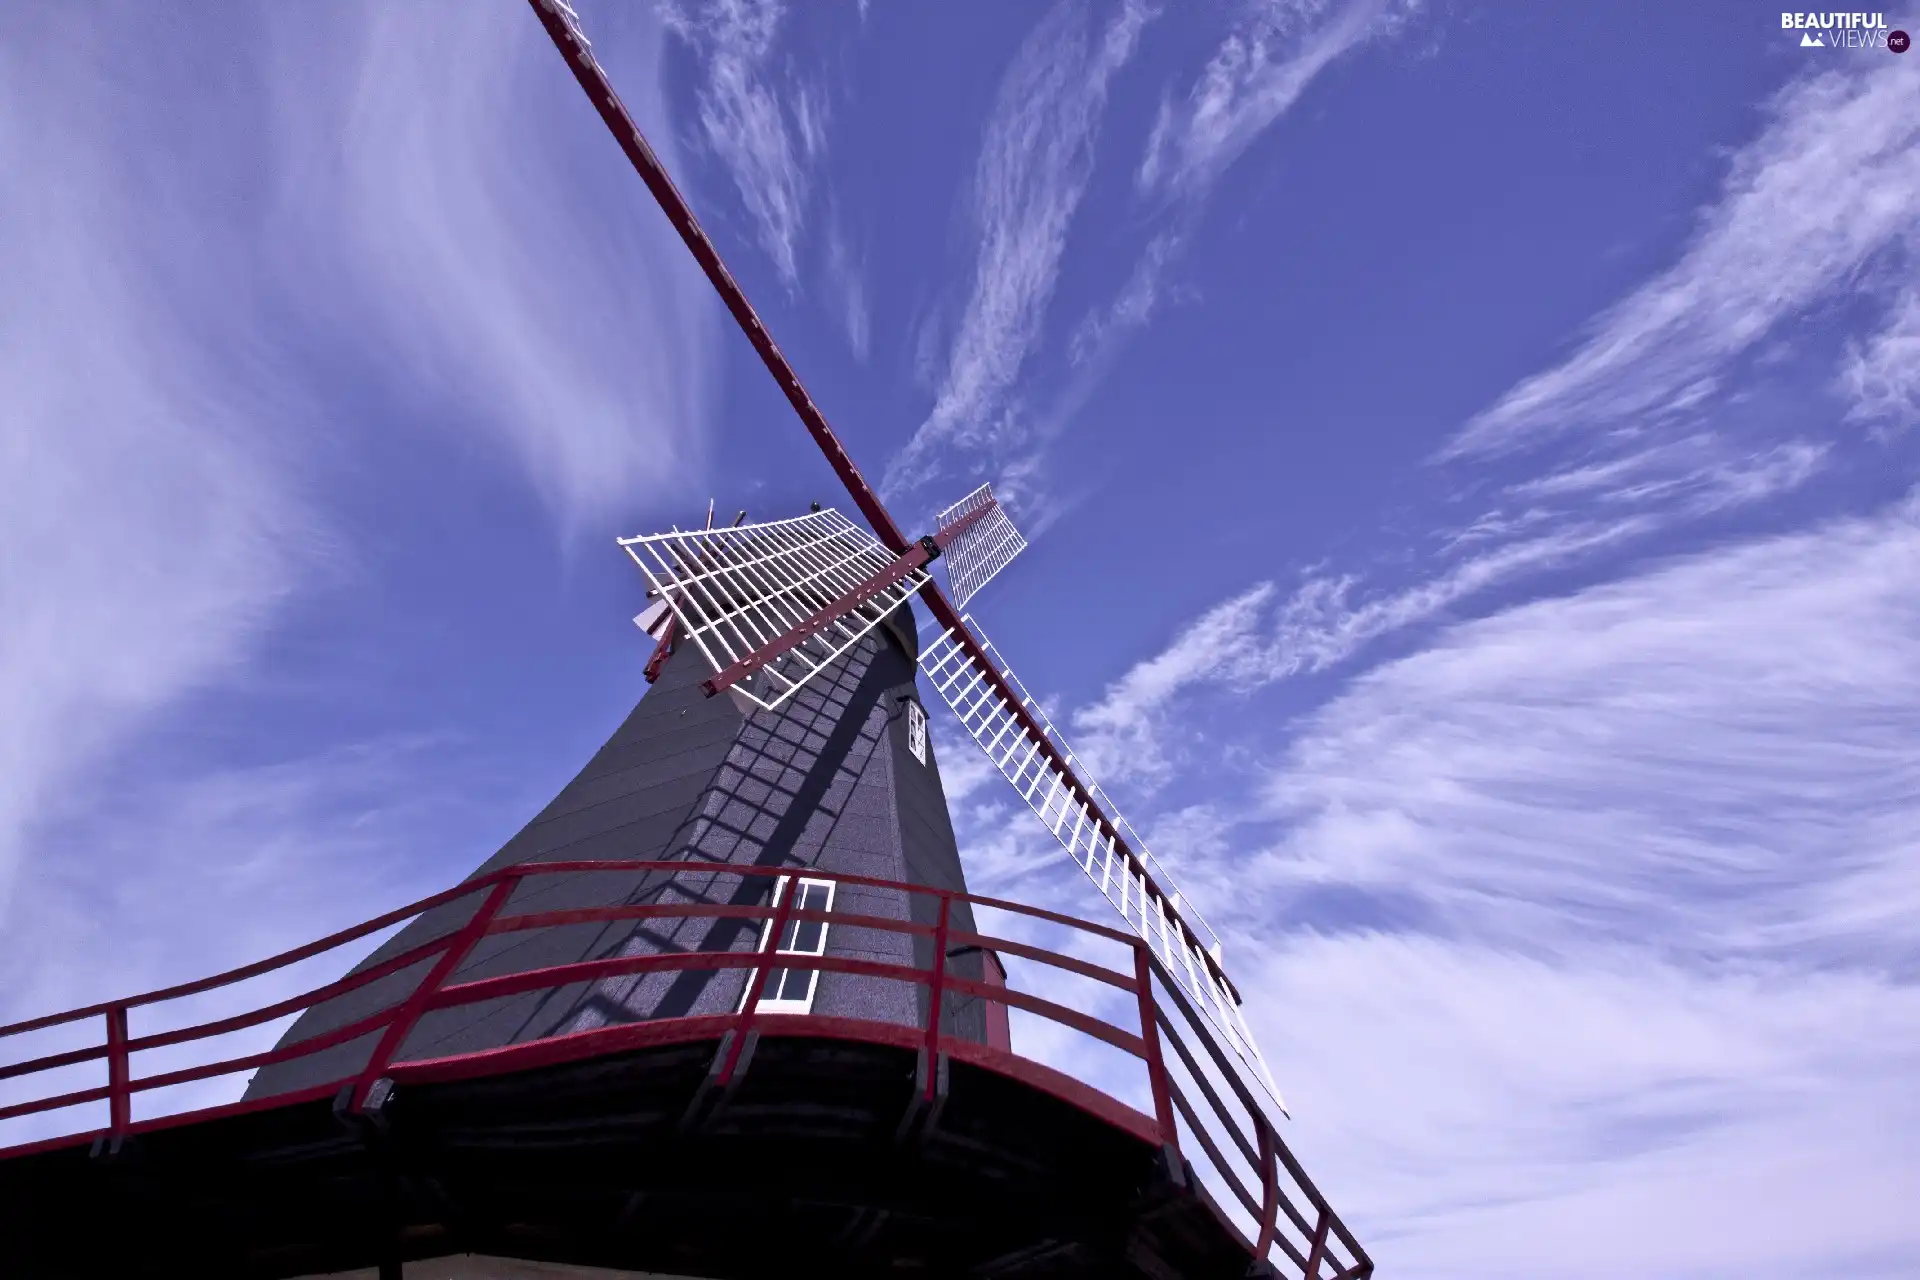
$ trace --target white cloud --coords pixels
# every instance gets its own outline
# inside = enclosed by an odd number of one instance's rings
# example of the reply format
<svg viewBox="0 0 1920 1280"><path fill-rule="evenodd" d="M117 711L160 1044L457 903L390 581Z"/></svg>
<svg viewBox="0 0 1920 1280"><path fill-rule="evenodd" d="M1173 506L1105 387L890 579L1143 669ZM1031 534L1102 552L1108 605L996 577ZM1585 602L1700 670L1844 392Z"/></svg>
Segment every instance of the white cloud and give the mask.
<svg viewBox="0 0 1920 1280"><path fill-rule="evenodd" d="M1802 486L1831 462L1837 443L1784 430L1755 406L1751 379L1734 376L1730 365L1784 317L1844 291L1875 255L1897 254L1920 220L1920 110L1913 78L1878 70L1820 75L1778 94L1761 136L1735 155L1722 191L1679 261L1599 318L1594 336L1571 359L1518 385L1458 435L1442 460L1473 468L1470 489L1486 487L1488 454L1544 445L1520 464L1533 470L1492 488L1493 500L1418 554L1431 567L1424 581L1396 588L1366 588L1354 573L1314 577L1287 603L1271 665L1276 676L1325 669L1386 634L1427 621L1493 587L1590 562L1593 557L1737 508L1751 508ZM1909 341L1904 300L1880 335L1855 349L1841 379L1858 415L1896 419L1905 389L1901 358Z"/></svg>
<svg viewBox="0 0 1920 1280"><path fill-rule="evenodd" d="M1870 899L1850 886L1910 860L1913 850L1883 824L1919 793L1920 599L1910 591L1911 567L1920 561L1920 530L1912 503L1883 518L1848 522L1687 560L1644 577L1522 607L1456 631L1427 651L1369 674L1321 714L1296 751L1276 798L1286 812L1310 816L1293 838L1303 874L1338 874L1344 881L1408 884L1406 859L1444 858L1447 875L1423 878L1421 893L1469 913L1475 927L1540 935L1525 916L1552 886L1548 910L1580 915L1590 929L1637 928L1652 937L1692 939L1687 948L1806 948L1822 941L1807 925L1829 908L1849 921ZM1430 834L1385 818L1429 813L1443 828Z"/></svg>
<svg viewBox="0 0 1920 1280"><path fill-rule="evenodd" d="M886 489L909 489L932 476L939 448L993 448L1007 442L1006 398L1040 338L1070 226L1090 178L1101 118L1112 77L1130 60L1149 15L1143 4L1129 0L1097 35L1082 0L1060 0L1033 31L1004 77L987 131L973 185L974 215L981 240L969 300L960 320L933 409L885 472Z"/></svg>
<svg viewBox="0 0 1920 1280"><path fill-rule="evenodd" d="M706 0L692 10L668 9L670 25L706 57L706 79L697 96L703 141L725 165L753 222L761 245L790 289L798 283L798 246L807 218L811 164L825 152L828 109L823 92L803 84L791 88L785 104L771 73L775 39L787 9L775 0Z"/></svg>
<svg viewBox="0 0 1920 1280"><path fill-rule="evenodd" d="M1221 735L1204 698L1347 660L1371 639L1447 615L1493 586L1581 564L1661 529L1792 491L1829 462L1839 443L1784 432L1743 405L1731 363L1778 319L1832 294L1912 230L1912 112L1866 118L1912 90L1880 80L1822 79L1787 92L1681 263L1601 319L1598 337L1563 367L1523 384L1478 425L1512 410L1514 431L1462 440L1504 450L1560 424L1595 427L1496 490L1495 503L1441 543L1421 581L1363 594L1354 575L1320 572L1284 601L1266 584L1223 604L1161 656L1138 665L1075 721L1098 723L1113 763L1182 808L1152 825L1156 843L1212 916L1298 1121L1287 1136L1386 1269L1413 1275L1815 1276L1840 1265L1864 1275L1906 1276L1920 1263L1920 1233L1898 1208L1920 1188L1908 1150L1920 1123L1911 1095L1920 909L1920 605L1909 584L1920 561L1920 504L1674 561L1627 579L1452 627L1420 652L1364 675L1308 719ZM1854 347L1840 381L1858 416L1897 419L1904 411L1905 294L1878 336ZM1840 228L1811 227L1810 255L1834 276L1822 284L1798 267L1740 278L1731 264L1824 199L1837 181ZM1261 804L1234 795L1248 753L1286 733ZM1836 159L1814 153L1853 126Z"/></svg>
<svg viewBox="0 0 1920 1280"><path fill-rule="evenodd" d="M1391 4L1368 0L1342 6L1308 2L1250 6L1209 59L1183 103L1163 102L1136 177L1139 190L1164 200L1151 219L1157 225L1113 299L1085 314L1071 332L1067 353L1074 371L1050 408L1026 426L1028 454L1007 465L1024 473L1035 488L1041 450L1078 414L1132 337L1143 328L1170 292L1168 279L1200 225L1208 198L1221 175L1296 102L1310 82L1335 59L1369 39L1392 34L1420 7L1418 0Z"/></svg>
<svg viewBox="0 0 1920 1280"><path fill-rule="evenodd" d="M307 296L296 304L345 328L366 358L377 360L397 394L421 401L421 417L459 422L499 441L539 487L555 516L569 528L598 523L625 511L636 493L659 489L698 462L716 310L708 289L555 54L528 34L523 15L509 8L415 6L338 13L322 28L288 13L275 29L278 146L286 153L275 252ZM659 81L660 35L652 27L602 23L593 27L597 53L626 91L623 99L673 163ZM347 288L324 287L323 262Z"/></svg>
<svg viewBox="0 0 1920 1280"><path fill-rule="evenodd" d="M1262 794L1183 806L1152 823L1152 835L1225 936L1228 960L1296 1118L1284 1135L1385 1271L1417 1277L1608 1277L1628 1270L1678 1278L1908 1276L1920 1262L1920 1226L1904 1208L1920 1190L1911 1152L1920 1117L1911 1089L1920 1041L1920 838L1920 493L1888 511L1676 560L1636 576L1453 627L1428 648L1358 678L1271 756ZM1109 692L1104 709L1160 708L1195 676L1260 666L1269 593L1263 587L1210 612L1203 627ZM1077 903L1069 867L1007 863L993 869L1057 903ZM1118 1089L1079 1045L1041 1036L1022 1046ZM1253 731L1249 741L1212 741L1207 765L1180 778L1218 785L1220 756L1273 738Z"/></svg>
<svg viewBox="0 0 1920 1280"><path fill-rule="evenodd" d="M871 351L871 318L863 273L839 228L835 226L828 232L824 282L826 299L834 305L846 335L849 347L857 360L865 363Z"/></svg>
<svg viewBox="0 0 1920 1280"><path fill-rule="evenodd" d="M151 119L134 89L116 90L86 61L130 53L125 45L102 51L81 31L47 16L15 12L0 43L0 163L10 176L0 196L0 331L0 525L0 706L0 908L39 809L79 764L129 722L238 661L301 555L294 545L312 526L304 496L278 464L279 432L306 419L311 404L274 375L272 351L251 330L258 303L244 269L258 262L231 252L245 221L215 197L164 176L194 150L192 111ZM165 67L127 74L135 84L166 79Z"/></svg>
<svg viewBox="0 0 1920 1280"><path fill-rule="evenodd" d="M1158 234L1148 243L1123 286L1108 307L1085 317L1075 331L1069 345L1069 355L1075 365L1097 363L1102 355L1115 349L1121 339L1145 325L1160 301L1165 271L1184 244L1185 235L1169 231Z"/></svg>
<svg viewBox="0 0 1920 1280"><path fill-rule="evenodd" d="M1257 681L1268 657L1261 619L1274 594L1273 586L1262 583L1208 610L1160 653L1137 664L1107 687L1097 702L1072 714L1078 749L1102 776L1117 779L1135 779L1150 785L1169 776L1173 766L1164 712L1181 692L1199 683Z"/></svg>
<svg viewBox="0 0 1920 1280"><path fill-rule="evenodd" d="M1151 12L1138 0L1123 5L1097 43L1089 43L1082 0L1061 0L1033 32L1004 81L980 160L975 194L982 241L972 295L957 330L932 411L887 471L886 487L907 490L937 473L942 449L971 451L1032 495L1045 492L1042 457L1047 446L1082 408L1128 340L1147 323L1169 291L1165 280L1193 234L1215 181L1331 61L1370 38L1393 33L1420 7L1417 0L1367 0L1339 6L1316 0L1249 7L1220 45L1183 101L1164 104L1137 177L1140 190L1172 201L1148 216L1153 229L1113 299L1085 313L1066 338L1071 373L1045 406L1036 410L1017 389L1043 339L1043 326L1074 215L1086 191L1110 80L1131 56Z"/></svg>
<svg viewBox="0 0 1920 1280"><path fill-rule="evenodd" d="M1293 105L1317 75L1341 55L1364 41L1395 31L1420 5L1386 0L1285 0L1254 6L1218 48L1183 101L1164 102L1136 177L1142 189L1189 196L1204 195L1253 141Z"/></svg>
<svg viewBox="0 0 1920 1280"><path fill-rule="evenodd" d="M1423 577L1399 587L1366 589L1354 573L1314 573L1281 602L1267 583L1210 611L1167 651L1136 666L1075 717L1089 752L1115 778L1157 787L1171 776L1191 738L1168 713L1182 690L1216 683L1242 689L1338 666L1381 637L1440 618L1496 587L1510 586L1546 571L1570 568L1679 524L1768 499L1801 486L1828 461L1833 445L1790 436L1741 439L1729 430L1678 426L1597 433L1568 459L1550 457L1536 475L1502 486L1493 506L1438 540ZM1859 398L1895 396L1906 312L1897 309L1887 330L1871 346L1855 353L1852 377ZM1798 151L1763 141L1734 165L1759 190L1783 185L1764 166L1805 163ZM1615 379L1627 383L1644 371L1627 366Z"/></svg>
<svg viewBox="0 0 1920 1280"><path fill-rule="evenodd" d="M1284 1135L1384 1272L1418 1278L1612 1277L1628 1272L1674 1278L1823 1277L1843 1262L1848 1273L1895 1280L1920 1262L1920 1231L1904 1208L1920 1190L1910 1145L1920 1119L1908 1083L1919 1064L1920 1000L1912 989L1868 973L1756 967L1720 973L1682 971L1653 952L1624 951L1558 964L1470 943L1378 934L1335 938L1303 937L1248 957L1237 972L1297 1118Z"/></svg>
<svg viewBox="0 0 1920 1280"><path fill-rule="evenodd" d="M1850 352L1841 372L1841 385L1851 402L1850 417L1900 428L1920 421L1920 291L1909 289L1903 292L1889 313L1886 325Z"/></svg>
<svg viewBox="0 0 1920 1280"><path fill-rule="evenodd" d="M1278 609L1272 637L1258 666L1261 682L1330 669L1347 661L1381 638L1440 618L1497 588L1514 586L1540 574L1580 566L1602 552L1617 551L1682 522L1757 503L1800 487L1826 463L1831 445L1798 440L1742 451L1706 434L1596 463L1580 463L1510 486L1507 494L1528 501L1517 513L1497 506L1465 528L1443 536L1430 576L1398 588L1366 590L1355 574L1313 574Z"/></svg>
<svg viewBox="0 0 1920 1280"><path fill-rule="evenodd" d="M1289 824L1285 838L1265 856L1195 851L1239 887L1225 920L1234 954L1260 953L1255 938L1308 920L1249 977L1311 1168L1379 1243L1381 1261L1409 1274L1456 1275L1473 1249L1482 1275L1614 1275L1625 1265L1662 1275L1824 1275L1835 1258L1858 1257L1864 1274L1904 1275L1920 1258L1920 1234L1902 1207L1913 1188L1911 1080L1920 1001L1907 974L1920 946L1920 600L1910 586L1920 555L1920 501L1884 513L1690 558L1619 583L1532 604L1452 630L1427 650L1368 673L1311 719L1271 776L1268 815ZM1636 1226L1616 1239L1602 1225L1625 1218Z"/></svg>
<svg viewBox="0 0 1920 1280"><path fill-rule="evenodd" d="M1321 671L1350 657L1371 641L1410 625L1428 621L1453 606L1490 588L1529 573L1564 566L1595 550L1616 544L1646 529L1642 520L1630 519L1572 525L1548 533L1509 542L1462 561L1431 578L1405 588L1355 601L1353 578L1318 576L1310 579L1288 599L1278 616L1274 642L1266 653L1261 675L1266 679L1280 679L1304 671Z"/></svg>
<svg viewBox="0 0 1920 1280"><path fill-rule="evenodd" d="M0 907L5 964L21 963L30 912L57 879L134 876L140 849L54 843L49 823L95 799L113 767L135 788L174 763L129 752L163 712L194 692L233 684L282 603L357 555L331 521L321 483L373 435L420 422L424 443L462 453L477 437L545 494L558 524L598 522L680 474L698 452L713 307L671 233L634 230L646 199L569 76L521 9L458 5L264 12L258 24L181 20L130 7L7 12L0 27L0 277L0 541ZM125 948L184 945L201 920L174 914L132 912ZM658 32L595 32L609 65L649 69L658 58ZM47 974L89 969L79 937L64 946L39 931L32 962ZM657 120L659 105L643 87L631 99L643 120ZM572 156L589 177L559 182ZM363 423L375 403L392 416Z"/></svg>
<svg viewBox="0 0 1920 1280"><path fill-rule="evenodd" d="M1642 448L1594 461L1584 459L1507 487L1506 495L1527 500L1587 500L1613 507L1660 507L1696 515L1756 501L1799 486L1822 464L1832 446L1796 439L1746 455L1729 448L1726 441L1710 432L1699 432L1649 444Z"/></svg>
<svg viewBox="0 0 1920 1280"><path fill-rule="evenodd" d="M445 866L436 851L472 845L476 861L489 835L515 816L501 811L515 787L473 784L493 772L456 741L400 738L374 741L264 765L211 769L171 751L164 765L128 758L106 786L54 806L43 823L47 841L82 854L52 861L22 883L0 943L0 1023L204 977L267 957L445 887ZM133 1012L134 1035L188 1026L258 1008L331 981L372 950L384 932L232 986ZM267 1049L292 1021L290 1016L235 1033L141 1055L136 1069L145 1076ZM233 1101L248 1079L239 1073L138 1095L136 1117ZM54 1136L104 1121L98 1106L79 1113L56 1112L0 1123L0 1145ZM0 1102L24 1101L95 1084L98 1068L86 1066L0 1084ZM98 1041L98 1022L93 1021L8 1044L13 1059Z"/></svg>
<svg viewBox="0 0 1920 1280"><path fill-rule="evenodd" d="M25 884L0 957L5 1013L41 1013L184 981L262 958L447 886L437 850L514 815L470 812L475 789L449 786L432 769L450 755L483 774L455 741L400 737L363 743L267 764L202 768L186 760L161 769L126 760L113 772L116 788L47 806L46 827L65 847L87 850L86 856L53 862ZM183 928L155 929L152 916L180 913ZM347 968L335 956L321 981Z"/></svg>
<svg viewBox="0 0 1920 1280"><path fill-rule="evenodd" d="M1455 605L1493 587L1530 573L1564 565L1643 531L1642 521L1628 519L1570 527L1494 547L1426 580L1395 591L1356 600L1352 576L1314 575L1277 606L1274 585L1265 582L1208 610L1162 652L1133 666L1103 692L1100 700L1072 715L1085 752L1107 776L1153 787L1168 780L1194 735L1171 715L1183 693L1199 687L1221 685L1243 692L1300 674L1326 670L1346 660L1380 637L1436 618Z"/></svg>
<svg viewBox="0 0 1920 1280"><path fill-rule="evenodd" d="M1910 980L1920 941L1920 775L1920 494L1885 512L1679 559L1629 578L1453 627L1424 650L1365 674L1299 726L1267 771L1263 796L1185 805L1152 823L1153 838L1227 939L1227 956L1296 1118L1286 1137L1384 1269L1413 1276L1610 1276L1629 1269L1672 1277L1824 1276L1840 1261L1864 1276L1904 1277L1920 1264L1920 1230L1903 1207L1920 1188L1910 1151L1920 1118L1909 1084L1919 1066L1920 994ZM1209 613L1206 627L1110 691L1102 707L1162 714L1193 678L1233 679L1267 661L1264 588ZM1219 788L1222 757L1274 739L1254 729L1210 742L1206 765L1175 777ZM1072 1046L1048 1046L1079 1070Z"/></svg>
<svg viewBox="0 0 1920 1280"><path fill-rule="evenodd" d="M1792 85L1773 102L1769 127L1733 161L1721 197L1676 265L1637 290L1600 318L1590 339L1567 362L1522 382L1466 427L1450 448L1455 454L1503 452L1570 425L1650 417L1691 407L1716 388L1730 362L1769 334L1780 320L1824 299L1846 294L1871 257L1891 250L1920 226L1920 84L1897 59L1861 60L1858 71L1833 71Z"/></svg>

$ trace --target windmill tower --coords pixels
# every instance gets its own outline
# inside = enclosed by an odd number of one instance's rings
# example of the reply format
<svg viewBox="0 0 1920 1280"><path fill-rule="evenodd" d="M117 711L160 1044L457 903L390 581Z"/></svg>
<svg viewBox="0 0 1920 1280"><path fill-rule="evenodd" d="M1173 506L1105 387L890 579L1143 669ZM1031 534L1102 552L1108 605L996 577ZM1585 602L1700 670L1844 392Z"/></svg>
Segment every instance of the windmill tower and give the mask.
<svg viewBox="0 0 1920 1280"><path fill-rule="evenodd" d="M565 3L530 0L542 24L827 457L865 527L834 509L622 539L646 584L647 692L612 737L544 810L461 884L334 936L210 979L0 1028L0 1125L95 1109L100 1115L0 1147L0 1275L297 1277L786 1276L1367 1277L1373 1264L1279 1138L1280 1095L1248 1028L1220 944L963 608L1026 544L985 485L940 514L930 534L907 537L864 481L615 95ZM968 891L922 693L929 689L1116 912L1105 924ZM164 1013L385 931L391 934L343 977L244 1011L166 1027ZM1131 1081L1089 1080L1021 1053L1011 1013L1116 1050ZM246 1074L238 1101L167 1112L158 1091ZM1091 984L1105 1000L1067 999L1047 975ZM281 1028L275 1040L236 1054L222 1038ZM935 624L922 645L913 601Z"/></svg>

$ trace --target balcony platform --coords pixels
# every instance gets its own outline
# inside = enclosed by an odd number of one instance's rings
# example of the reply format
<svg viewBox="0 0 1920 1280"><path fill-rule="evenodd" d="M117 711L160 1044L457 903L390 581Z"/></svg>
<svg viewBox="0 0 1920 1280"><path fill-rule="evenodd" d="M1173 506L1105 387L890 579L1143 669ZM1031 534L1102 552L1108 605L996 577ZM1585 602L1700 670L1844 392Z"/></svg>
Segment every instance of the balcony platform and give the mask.
<svg viewBox="0 0 1920 1280"><path fill-rule="evenodd" d="M1248 1274L1252 1247L1226 1224L1185 1167L1155 1143L1153 1121L1043 1066L982 1046L959 1046L933 1065L935 1106L924 1105L929 1062L912 1029L842 1020L763 1017L728 1090L711 1087L727 1044L726 1019L688 1018L618 1027L485 1054L392 1065L393 1088L379 1108L357 1115L320 1096L130 1134L116 1153L106 1141L56 1147L0 1160L0 1246L9 1278L181 1276L273 1279L361 1271L398 1276L397 1263L470 1254L640 1273L757 1279L776 1275L1235 1278Z"/></svg>

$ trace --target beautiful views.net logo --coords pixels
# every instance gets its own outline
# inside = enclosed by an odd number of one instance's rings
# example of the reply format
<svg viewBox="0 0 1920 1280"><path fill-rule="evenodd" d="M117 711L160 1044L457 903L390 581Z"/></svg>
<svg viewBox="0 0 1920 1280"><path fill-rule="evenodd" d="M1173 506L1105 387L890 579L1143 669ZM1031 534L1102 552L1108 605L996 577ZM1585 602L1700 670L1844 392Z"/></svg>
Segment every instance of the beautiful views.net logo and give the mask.
<svg viewBox="0 0 1920 1280"><path fill-rule="evenodd" d="M1906 31L1890 30L1883 13L1836 13L1782 12L1782 30L1796 30L1802 33L1799 43L1803 48L1848 48L1867 49L1884 48L1896 53L1905 53L1910 46L1910 39Z"/></svg>

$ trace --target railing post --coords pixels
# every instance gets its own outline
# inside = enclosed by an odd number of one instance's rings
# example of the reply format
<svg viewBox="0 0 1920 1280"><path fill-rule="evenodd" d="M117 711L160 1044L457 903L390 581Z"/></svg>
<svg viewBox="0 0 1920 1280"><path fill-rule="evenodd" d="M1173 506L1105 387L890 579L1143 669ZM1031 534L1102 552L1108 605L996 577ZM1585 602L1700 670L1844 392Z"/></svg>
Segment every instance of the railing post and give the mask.
<svg viewBox="0 0 1920 1280"><path fill-rule="evenodd" d="M927 1073L924 1096L932 1100L937 1088L937 1067L946 975L951 906L950 892L940 891L933 944L934 964L929 986L930 998L926 1033Z"/></svg>
<svg viewBox="0 0 1920 1280"><path fill-rule="evenodd" d="M128 1049L128 1015L126 1005L114 1005L105 1012L107 1037L109 1086L109 1131L117 1138L126 1132L130 1124L130 1065Z"/></svg>
<svg viewBox="0 0 1920 1280"><path fill-rule="evenodd" d="M472 918L449 938L445 949L430 971L403 1003L388 1024L355 1085L352 1097L352 1111L359 1112L364 1108L368 1095L446 980L483 936L497 914L519 883L522 873L509 869L487 893Z"/></svg>
<svg viewBox="0 0 1920 1280"><path fill-rule="evenodd" d="M1325 1254L1326 1239L1330 1225L1331 1213L1325 1205L1321 1205L1312 1239L1303 1280L1318 1280L1320 1264Z"/></svg>
<svg viewBox="0 0 1920 1280"><path fill-rule="evenodd" d="M736 1018L736 1034L727 1050L715 1083L722 1086L730 1083L744 1049L747 1034L756 1018L757 1009L772 967L767 962L767 958L778 956L787 925L791 920L794 906L801 898L800 877L796 874L784 876L786 888L783 895L781 887L783 878L775 877L774 910L764 951L756 951L760 958L751 970L743 1002Z"/></svg>
<svg viewBox="0 0 1920 1280"><path fill-rule="evenodd" d="M1135 979L1141 1025L1141 1035L1153 1098L1156 1118L1163 1145L1177 1154L1179 1148L1169 1080L1159 1039L1157 1011L1153 995L1149 952L1143 940L1132 943L1135 959Z"/></svg>
<svg viewBox="0 0 1920 1280"><path fill-rule="evenodd" d="M1255 1114L1262 1186L1262 1209L1255 1255L1259 1261L1265 1262L1276 1234L1280 1195L1278 1162L1275 1157L1275 1134L1265 1117ZM1315 1280L1316 1263L1309 1262L1306 1280ZM1320 1244L1324 1245L1325 1219L1323 1214L1319 1235Z"/></svg>

